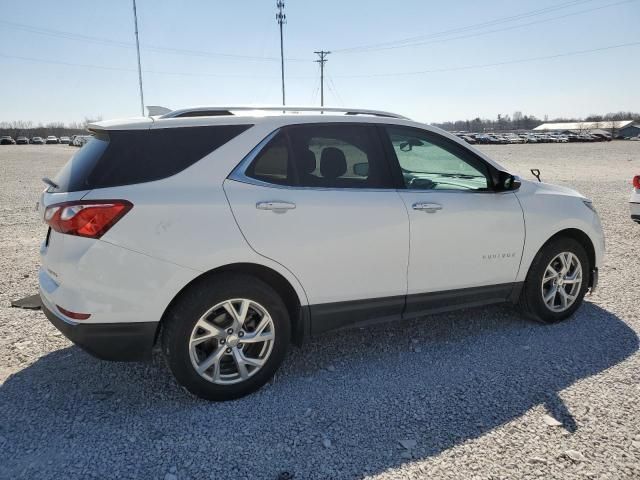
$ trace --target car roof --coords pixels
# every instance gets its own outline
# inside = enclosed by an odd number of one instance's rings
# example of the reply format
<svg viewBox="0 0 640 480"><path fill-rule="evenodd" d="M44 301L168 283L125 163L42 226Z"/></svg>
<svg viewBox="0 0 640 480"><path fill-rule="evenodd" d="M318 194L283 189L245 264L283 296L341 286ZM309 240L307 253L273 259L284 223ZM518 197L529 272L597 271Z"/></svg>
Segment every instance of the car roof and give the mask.
<svg viewBox="0 0 640 480"><path fill-rule="evenodd" d="M219 125L261 125L260 131L273 131L288 125L322 123L367 123L388 124L412 127L433 132L448 138L474 153L499 170L505 170L501 165L481 151L469 145L462 139L437 127L414 121L401 115L384 111L366 109L338 107L258 106L200 106L173 110L156 107L149 108L150 112L160 114L147 117L139 117L102 121L89 124L87 128L92 133L114 130L140 130Z"/></svg>

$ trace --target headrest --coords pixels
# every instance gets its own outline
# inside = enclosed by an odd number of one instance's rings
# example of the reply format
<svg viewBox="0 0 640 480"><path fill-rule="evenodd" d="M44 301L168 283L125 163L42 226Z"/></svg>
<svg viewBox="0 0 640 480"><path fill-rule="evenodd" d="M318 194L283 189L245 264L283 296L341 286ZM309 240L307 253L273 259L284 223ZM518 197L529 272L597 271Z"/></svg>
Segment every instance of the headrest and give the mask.
<svg viewBox="0 0 640 480"><path fill-rule="evenodd" d="M328 147L323 149L320 162L320 171L323 177L329 179L335 179L344 175L347 170L347 165L345 155L340 149L333 147Z"/></svg>

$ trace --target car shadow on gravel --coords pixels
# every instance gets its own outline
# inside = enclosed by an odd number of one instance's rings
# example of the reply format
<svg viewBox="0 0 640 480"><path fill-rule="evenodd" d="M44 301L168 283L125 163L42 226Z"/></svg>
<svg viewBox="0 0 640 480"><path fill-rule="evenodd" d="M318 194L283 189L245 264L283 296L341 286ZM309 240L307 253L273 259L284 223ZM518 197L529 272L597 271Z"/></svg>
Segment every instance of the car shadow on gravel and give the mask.
<svg viewBox="0 0 640 480"><path fill-rule="evenodd" d="M279 471L291 471L298 478L359 478L393 469L411 461L432 456L488 432L541 404L571 433L581 426L563 403L559 392L577 381L599 373L623 361L639 348L635 332L615 315L589 302L569 321L546 327L524 321L508 307L494 307L434 316L422 320L333 333L308 344L304 349L293 349L275 379L260 392L235 402L209 403L186 394L174 383L160 358L145 364L108 363L93 359L74 346L53 352L8 378L0 388L0 477L77 478L95 474L99 477L161 477L174 470L179 478L276 478ZM400 445L400 440L410 440L408 450Z"/></svg>

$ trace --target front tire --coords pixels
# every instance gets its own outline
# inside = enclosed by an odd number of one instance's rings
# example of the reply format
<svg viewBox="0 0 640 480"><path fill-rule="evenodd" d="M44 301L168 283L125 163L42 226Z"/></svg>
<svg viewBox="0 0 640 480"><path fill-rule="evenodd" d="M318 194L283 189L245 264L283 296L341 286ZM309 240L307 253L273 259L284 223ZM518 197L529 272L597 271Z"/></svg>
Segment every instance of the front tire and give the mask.
<svg viewBox="0 0 640 480"><path fill-rule="evenodd" d="M162 348L169 367L179 383L196 396L209 400L222 401L239 398L257 390L272 378L287 353L290 336L290 321L287 309L277 292L261 280L247 275L229 274L209 278L199 282L179 298L167 313L162 331Z"/></svg>
<svg viewBox="0 0 640 480"><path fill-rule="evenodd" d="M587 254L583 246L573 238L562 237L548 242L538 253L534 259L528 273L519 301L519 307L526 316L543 323L555 323L567 319L579 308L588 289L591 268Z"/></svg>

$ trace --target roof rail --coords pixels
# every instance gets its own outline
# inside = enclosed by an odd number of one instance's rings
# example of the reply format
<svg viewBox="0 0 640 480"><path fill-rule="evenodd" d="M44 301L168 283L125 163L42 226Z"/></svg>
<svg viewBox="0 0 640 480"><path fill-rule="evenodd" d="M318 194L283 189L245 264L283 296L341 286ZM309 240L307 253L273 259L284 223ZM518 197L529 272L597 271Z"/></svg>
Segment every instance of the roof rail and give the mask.
<svg viewBox="0 0 640 480"><path fill-rule="evenodd" d="M209 116L220 116L233 115L233 111L244 111L289 112L293 113L304 112L317 112L342 113L346 115L371 115L375 116L409 120L407 117L390 112L374 110L354 108L325 107L303 106L248 106L236 106L194 107L175 110L165 114L160 118L175 118L186 117Z"/></svg>

